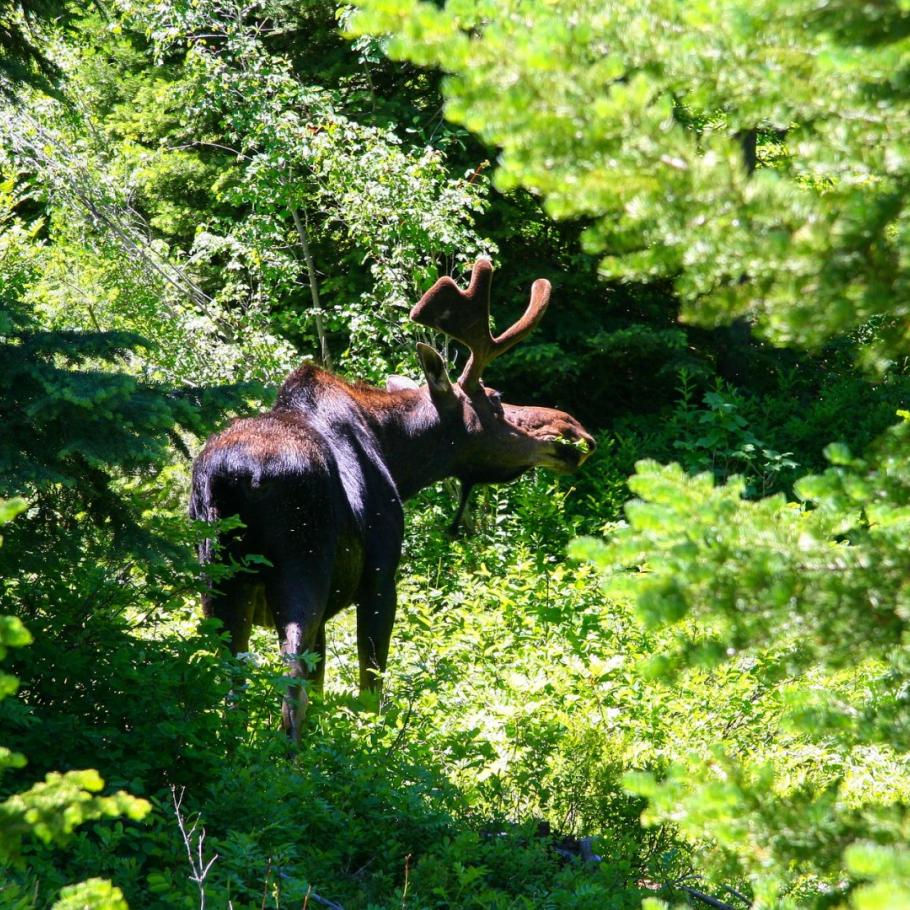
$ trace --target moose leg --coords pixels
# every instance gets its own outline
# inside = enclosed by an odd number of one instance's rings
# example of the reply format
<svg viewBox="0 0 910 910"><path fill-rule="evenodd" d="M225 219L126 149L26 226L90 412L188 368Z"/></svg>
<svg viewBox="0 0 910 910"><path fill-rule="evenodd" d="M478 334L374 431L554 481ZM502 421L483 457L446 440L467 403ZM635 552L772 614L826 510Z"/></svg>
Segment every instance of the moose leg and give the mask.
<svg viewBox="0 0 910 910"><path fill-rule="evenodd" d="M281 655L287 666L287 675L292 679L301 681L290 685L282 703L282 725L285 731L294 742L299 742L303 719L309 702L303 682L313 675L307 671L302 655L316 646L318 636L323 624L326 601L326 593L317 591L310 573L302 576L294 572L283 571L271 579L266 588L268 600L276 621L279 637Z"/></svg>
<svg viewBox="0 0 910 910"><path fill-rule="evenodd" d="M248 582L237 579L228 579L220 591L212 591L205 596L203 606L204 615L208 618L215 618L221 620L223 629L230 637L229 647L232 655L248 650L253 621L254 606L251 587Z"/></svg>
<svg viewBox="0 0 910 910"><path fill-rule="evenodd" d="M313 649L319 659L313 672L312 682L314 689L322 694L324 687L326 654L326 637L325 622L323 622L317 634Z"/></svg>
<svg viewBox="0 0 910 910"><path fill-rule="evenodd" d="M377 571L375 580L368 580L361 591L357 605L357 635L361 693L371 692L381 697L382 676L386 668L396 609L396 593L394 572L384 576Z"/></svg>
<svg viewBox="0 0 910 910"><path fill-rule="evenodd" d="M282 627L280 645L282 657L287 665L287 675L293 679L299 679L302 683L289 685L282 702L282 727L293 742L300 742L301 728L309 701L303 682L308 676L300 655L308 649L304 642L304 631L300 623L292 622Z"/></svg>
<svg viewBox="0 0 910 910"><path fill-rule="evenodd" d="M255 587L237 577L226 580L219 590L206 593L203 600L203 611L206 618L215 618L221 621L223 630L229 637L227 644L230 653L234 656L249 649L249 640L253 624ZM241 667L235 665L231 671L231 688L227 701L229 709L234 710L239 708L242 703L240 696L245 687L246 677ZM241 724L245 725L247 715L243 712Z"/></svg>

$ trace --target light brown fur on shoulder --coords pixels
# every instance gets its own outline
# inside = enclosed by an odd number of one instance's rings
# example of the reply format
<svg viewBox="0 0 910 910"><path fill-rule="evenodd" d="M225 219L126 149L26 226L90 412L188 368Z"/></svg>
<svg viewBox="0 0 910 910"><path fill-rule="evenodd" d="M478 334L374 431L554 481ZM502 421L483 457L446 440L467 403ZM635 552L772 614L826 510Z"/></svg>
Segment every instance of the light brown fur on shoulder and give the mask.
<svg viewBox="0 0 910 910"><path fill-rule="evenodd" d="M212 437L206 446L202 456L210 456L220 450L231 449L242 450L250 456L263 462L290 457L295 461L308 458L318 462L325 462L323 446L311 427L307 426L305 419L301 417L296 418L274 413L269 413L262 416L238 418L220 433Z"/></svg>
<svg viewBox="0 0 910 910"><path fill-rule="evenodd" d="M317 406L325 397L341 393L346 395L360 406L370 411L395 409L405 403L413 402L421 393L416 390L405 390L389 391L378 388L360 380L350 382L307 361L287 378L280 388L274 408L275 412L286 410L306 411Z"/></svg>

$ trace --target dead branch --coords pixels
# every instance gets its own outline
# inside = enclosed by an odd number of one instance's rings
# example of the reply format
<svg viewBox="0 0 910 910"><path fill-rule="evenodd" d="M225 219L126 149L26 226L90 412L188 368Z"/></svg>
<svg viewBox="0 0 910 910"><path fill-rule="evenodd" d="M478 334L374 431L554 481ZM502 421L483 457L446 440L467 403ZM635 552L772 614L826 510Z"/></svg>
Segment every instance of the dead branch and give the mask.
<svg viewBox="0 0 910 910"><path fill-rule="evenodd" d="M214 863L219 858L217 853L209 860L205 861L203 852L206 833L204 827L196 837L195 850L195 857L194 852L193 836L199 823L198 815L188 830L181 809L186 788L182 788L178 797L176 787L172 785L171 790L176 819L185 847L192 872L189 879L197 884L200 898L200 910L205 910L206 903L205 888L205 880Z"/></svg>
<svg viewBox="0 0 910 910"><path fill-rule="evenodd" d="M723 890L736 897L745 903L747 907L751 907L752 901L739 891L728 885L722 885Z"/></svg>
<svg viewBox="0 0 910 910"><path fill-rule="evenodd" d="M687 894L697 900L717 910L737 910L733 906L690 886L680 885L679 888Z"/></svg>
<svg viewBox="0 0 910 910"><path fill-rule="evenodd" d="M328 899L322 897L315 892L309 889L307 893L307 899L310 899L321 905L326 907L330 910L345 910L342 906Z"/></svg>

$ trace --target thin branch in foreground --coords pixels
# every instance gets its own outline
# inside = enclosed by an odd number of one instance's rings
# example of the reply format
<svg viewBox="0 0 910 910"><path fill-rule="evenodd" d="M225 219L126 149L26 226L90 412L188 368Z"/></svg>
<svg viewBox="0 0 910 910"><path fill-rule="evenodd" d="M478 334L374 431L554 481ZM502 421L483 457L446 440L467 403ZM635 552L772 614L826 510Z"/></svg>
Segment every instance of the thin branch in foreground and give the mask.
<svg viewBox="0 0 910 910"><path fill-rule="evenodd" d="M218 857L216 853L207 863L204 859L203 851L205 836L205 828L196 836L195 853L194 857L193 836L199 822L198 816L188 830L181 809L185 791L182 787L178 796L176 787L172 785L171 790L176 819L185 847L192 872L189 879L197 884L200 900L200 910L205 910L206 903L205 888L205 879Z"/></svg>
<svg viewBox="0 0 910 910"><path fill-rule="evenodd" d="M717 910L737 910L733 906L690 886L680 885L679 888L693 898Z"/></svg>
<svg viewBox="0 0 910 910"><path fill-rule="evenodd" d="M304 908L306 908L306 901L312 900L313 901L332 910L345 910L342 906L328 899L322 897L310 888L309 888L307 893Z"/></svg>

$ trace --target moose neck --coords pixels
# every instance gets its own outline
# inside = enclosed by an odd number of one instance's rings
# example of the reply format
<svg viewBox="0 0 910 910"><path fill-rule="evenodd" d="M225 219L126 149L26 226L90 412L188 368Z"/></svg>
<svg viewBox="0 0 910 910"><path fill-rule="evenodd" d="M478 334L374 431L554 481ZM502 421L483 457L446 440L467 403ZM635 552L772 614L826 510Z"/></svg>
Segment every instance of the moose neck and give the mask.
<svg viewBox="0 0 910 910"><path fill-rule="evenodd" d="M457 453L457 428L447 427L424 389L382 393L385 397L384 406L367 408L366 415L375 432L389 469L402 499L408 499L424 488L451 474Z"/></svg>

